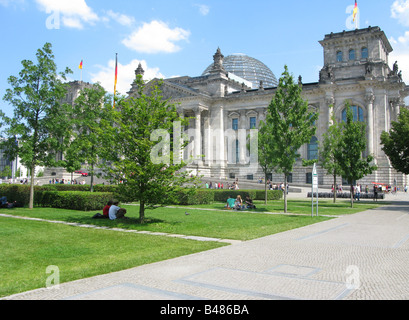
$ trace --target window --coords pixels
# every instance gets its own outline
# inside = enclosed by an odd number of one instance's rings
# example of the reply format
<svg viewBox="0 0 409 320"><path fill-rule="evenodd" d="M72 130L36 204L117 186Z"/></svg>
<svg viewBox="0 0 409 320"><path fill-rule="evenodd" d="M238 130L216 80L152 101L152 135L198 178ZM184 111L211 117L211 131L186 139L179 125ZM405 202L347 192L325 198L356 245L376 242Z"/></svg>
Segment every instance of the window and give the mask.
<svg viewBox="0 0 409 320"><path fill-rule="evenodd" d="M306 183L308 184L312 184L312 173L310 172L308 173L306 173Z"/></svg>
<svg viewBox="0 0 409 320"><path fill-rule="evenodd" d="M365 47L361 49L361 58L363 59L367 59L368 57L368 48Z"/></svg>
<svg viewBox="0 0 409 320"><path fill-rule="evenodd" d="M236 118L237 119L232 119L232 129L234 130L238 130L238 119Z"/></svg>
<svg viewBox="0 0 409 320"><path fill-rule="evenodd" d="M349 52L349 60L355 60L355 50L351 49Z"/></svg>
<svg viewBox="0 0 409 320"><path fill-rule="evenodd" d="M338 62L342 62L343 60L343 55L342 51L338 51L336 54L337 63Z"/></svg>
<svg viewBox="0 0 409 320"><path fill-rule="evenodd" d="M354 122L358 121L360 122L364 122L364 113L362 108L358 106L350 106L351 110L352 110ZM347 118L346 119L346 114L347 110L345 108L342 113L342 121L346 122Z"/></svg>
<svg viewBox="0 0 409 320"><path fill-rule="evenodd" d="M256 127L256 117L250 117L250 129L255 129Z"/></svg>
<svg viewBox="0 0 409 320"><path fill-rule="evenodd" d="M317 160L318 158L318 140L316 137L312 137L311 141L310 142L307 147L307 159L310 160Z"/></svg>

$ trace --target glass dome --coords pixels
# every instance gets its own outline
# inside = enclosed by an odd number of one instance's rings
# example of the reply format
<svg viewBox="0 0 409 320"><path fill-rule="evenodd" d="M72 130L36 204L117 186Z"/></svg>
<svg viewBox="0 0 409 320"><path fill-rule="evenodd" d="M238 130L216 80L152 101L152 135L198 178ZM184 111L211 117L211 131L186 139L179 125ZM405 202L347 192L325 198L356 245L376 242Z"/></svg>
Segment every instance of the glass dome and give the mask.
<svg viewBox="0 0 409 320"><path fill-rule="evenodd" d="M228 72L232 73L251 82L254 89L259 87L261 81L263 81L263 87L275 87L278 85L278 81L273 73L265 64L258 60L254 58L248 56L244 54L234 54L224 58L223 65L224 69ZM203 73L202 76L209 75L213 65L212 63Z"/></svg>

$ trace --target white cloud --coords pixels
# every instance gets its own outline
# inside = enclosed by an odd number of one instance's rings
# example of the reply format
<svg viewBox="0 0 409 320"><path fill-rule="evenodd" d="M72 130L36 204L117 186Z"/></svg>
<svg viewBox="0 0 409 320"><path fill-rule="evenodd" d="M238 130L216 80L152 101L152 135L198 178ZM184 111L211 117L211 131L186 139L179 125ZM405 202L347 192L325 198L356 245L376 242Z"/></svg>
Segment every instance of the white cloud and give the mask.
<svg viewBox="0 0 409 320"><path fill-rule="evenodd" d="M409 26L409 0L397 0L392 4L391 9L391 16L399 21L399 23L400 23L405 26Z"/></svg>
<svg viewBox="0 0 409 320"><path fill-rule="evenodd" d="M108 17L114 20L118 23L124 26L131 26L135 23L135 19L133 17L123 14L117 13L111 10L110 9L107 13Z"/></svg>
<svg viewBox="0 0 409 320"><path fill-rule="evenodd" d="M201 15L206 16L208 15L210 11L210 7L206 5L200 4L195 4L195 6L199 8L199 11Z"/></svg>
<svg viewBox="0 0 409 320"><path fill-rule="evenodd" d="M172 29L164 22L155 20L149 23L145 23L125 39L121 42L128 48L138 52L149 53L158 53L160 52L171 53L179 51L180 47L173 43L183 40L187 41L190 35L190 32L181 28L176 28Z"/></svg>
<svg viewBox="0 0 409 320"><path fill-rule="evenodd" d="M143 79L146 80L151 80L155 78L165 78L165 76L159 72L159 68L149 68L145 60L140 61L135 59L128 64L124 65L118 61L118 72L117 91L121 94L126 94L130 89L132 84L135 79L135 71L140 63L145 72ZM115 69L115 60L109 60L107 66L97 66L100 70L96 73L91 75L91 81L94 83L99 82L108 92L113 93L114 89Z"/></svg>
<svg viewBox="0 0 409 320"><path fill-rule="evenodd" d="M55 14L60 15L61 20L64 26L71 28L83 29L85 23L92 24L100 19L99 18L98 15L86 4L85 0L58 0L60 1L52 0L35 0L40 7L41 10L49 14Z"/></svg>

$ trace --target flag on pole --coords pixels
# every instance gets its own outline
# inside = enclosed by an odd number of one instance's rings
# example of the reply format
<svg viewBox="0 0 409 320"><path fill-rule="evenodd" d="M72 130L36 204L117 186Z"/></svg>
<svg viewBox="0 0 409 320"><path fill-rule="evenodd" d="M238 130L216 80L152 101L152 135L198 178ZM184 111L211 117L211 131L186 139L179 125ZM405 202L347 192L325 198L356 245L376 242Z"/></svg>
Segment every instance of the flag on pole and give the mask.
<svg viewBox="0 0 409 320"><path fill-rule="evenodd" d="M116 56L115 71L115 75L114 90L114 97L113 108L115 108L115 98L116 94L117 80L118 71L117 60L117 53Z"/></svg>
<svg viewBox="0 0 409 320"><path fill-rule="evenodd" d="M83 67L83 60L81 60L81 62L79 66L79 70L80 68L82 71Z"/></svg>
<svg viewBox="0 0 409 320"><path fill-rule="evenodd" d="M355 0L355 6L353 12L353 21L355 22L358 11L358 9L357 0Z"/></svg>

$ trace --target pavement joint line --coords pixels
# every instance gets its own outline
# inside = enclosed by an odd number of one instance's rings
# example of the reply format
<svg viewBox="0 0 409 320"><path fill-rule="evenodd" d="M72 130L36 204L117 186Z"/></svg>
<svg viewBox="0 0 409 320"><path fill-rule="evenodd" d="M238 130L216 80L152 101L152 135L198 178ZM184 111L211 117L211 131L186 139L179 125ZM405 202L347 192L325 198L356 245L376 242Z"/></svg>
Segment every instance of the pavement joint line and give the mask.
<svg viewBox="0 0 409 320"><path fill-rule="evenodd" d="M164 233L160 232L142 231L126 229L116 228L112 228L104 226L99 226L86 224L74 223L62 221L50 220L38 218L34 218L21 216L16 216L5 214L0 214L0 217L11 218L25 220L51 223L67 225L76 227L87 228L91 228L100 230L104 230L120 232L128 233L143 234L157 236L176 237L190 240L215 242L228 243L232 245L243 242L243 241L239 240L227 239L222 239L199 236L187 235L180 235Z"/></svg>

